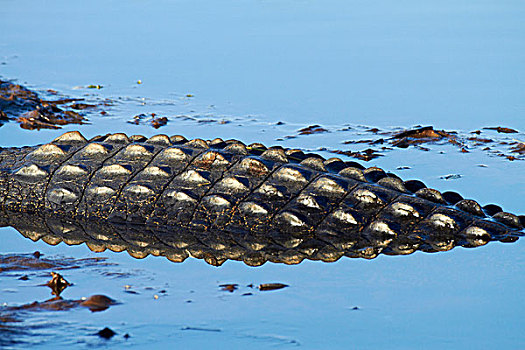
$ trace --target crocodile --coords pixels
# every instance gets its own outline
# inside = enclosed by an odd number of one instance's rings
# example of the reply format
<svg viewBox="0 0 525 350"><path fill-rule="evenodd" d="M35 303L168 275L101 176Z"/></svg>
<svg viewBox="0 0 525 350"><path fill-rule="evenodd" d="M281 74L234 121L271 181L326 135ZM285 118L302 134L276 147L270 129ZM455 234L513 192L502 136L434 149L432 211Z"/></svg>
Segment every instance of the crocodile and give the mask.
<svg viewBox="0 0 525 350"><path fill-rule="evenodd" d="M12 226L32 240L41 239L50 244L86 244L94 251L112 250L119 251L127 250L130 255L141 259L149 254L164 256L173 261L182 261L189 256L201 258L213 265L219 265L228 259L244 261L247 265L258 266L268 261L295 265L305 259L334 261L343 256L372 259L380 254L405 255L416 251L435 252L449 250L456 246L477 247L492 241L513 242L524 234L525 217L512 214L493 204L483 206L454 192L440 192L417 180L404 181L394 174L375 167L366 168L358 163L276 146L268 148L259 143L247 145L237 140L188 140L182 136L157 135L149 137L119 133L96 136L88 140L78 131L66 132L47 144L17 148L0 148L0 226Z"/></svg>

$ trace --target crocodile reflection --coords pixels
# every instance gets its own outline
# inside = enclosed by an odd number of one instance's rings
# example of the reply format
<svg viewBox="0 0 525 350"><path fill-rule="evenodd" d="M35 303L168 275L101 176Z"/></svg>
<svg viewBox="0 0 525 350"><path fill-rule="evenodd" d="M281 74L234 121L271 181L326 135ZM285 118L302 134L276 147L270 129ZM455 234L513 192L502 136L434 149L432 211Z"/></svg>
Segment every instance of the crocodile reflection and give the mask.
<svg viewBox="0 0 525 350"><path fill-rule="evenodd" d="M377 234L368 236L358 235L351 235L344 237L316 234L300 238L277 232L270 236L266 234L244 234L224 231L210 232L143 225L137 225L70 219L8 211L0 211L0 226L12 226L25 237L34 241L41 240L50 245L56 245L62 242L71 245L86 244L93 252L102 252L107 249L116 252L127 251L133 258L142 259L149 255L165 257L173 262L182 262L189 257L201 259L214 266L219 266L227 260L241 261L250 266L260 266L267 262L290 264L297 264L306 259L334 262L343 257L373 259L380 254L391 255L407 255L417 251L430 252L447 251L457 246L468 247L479 247L492 241L513 242L519 239L519 233L496 236L483 235L479 236L449 235L444 234L432 235L421 235L413 233L395 237Z"/></svg>

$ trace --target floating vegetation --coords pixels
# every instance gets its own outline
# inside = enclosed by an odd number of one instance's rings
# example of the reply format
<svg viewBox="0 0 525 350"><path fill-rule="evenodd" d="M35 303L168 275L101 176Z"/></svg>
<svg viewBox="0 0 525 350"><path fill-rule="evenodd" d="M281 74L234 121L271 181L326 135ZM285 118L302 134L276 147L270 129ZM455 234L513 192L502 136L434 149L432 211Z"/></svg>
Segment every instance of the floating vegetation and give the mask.
<svg viewBox="0 0 525 350"><path fill-rule="evenodd" d="M0 127L4 121L14 120L18 122L22 128L30 130L51 129L59 129L63 126L70 124L85 124L87 120L84 115L77 112L89 109L94 109L98 107L96 104L81 103L85 99L79 98L66 98L51 100L42 99L37 93L17 84L7 81L0 80ZM59 93L54 90L47 90L47 94L55 96Z"/></svg>
<svg viewBox="0 0 525 350"><path fill-rule="evenodd" d="M355 139L344 141L343 145L362 145L375 146L359 150L333 149L321 148L320 150L348 156L365 161L369 161L379 157L384 156L384 152L390 151L396 148L407 148L411 147L423 151L430 151L429 145L451 145L457 148L460 153L468 153L477 148L496 156L502 157L510 161L519 160L523 160L525 153L525 142L518 140L499 140L495 138L480 136L463 135L456 131L435 130L433 126L426 126L403 130L389 130L383 131L377 128L363 128L362 132L375 134L377 137L367 137L363 139ZM501 133L518 133L518 131L508 128L498 127L482 129L495 130ZM307 135L313 127L319 127L317 125L301 129L298 135L287 136L278 140L290 139L304 134L300 132L305 130ZM359 127L346 127L336 131L343 132L350 131L359 132ZM482 135L483 131L477 130L470 134ZM503 151L497 149L503 147Z"/></svg>

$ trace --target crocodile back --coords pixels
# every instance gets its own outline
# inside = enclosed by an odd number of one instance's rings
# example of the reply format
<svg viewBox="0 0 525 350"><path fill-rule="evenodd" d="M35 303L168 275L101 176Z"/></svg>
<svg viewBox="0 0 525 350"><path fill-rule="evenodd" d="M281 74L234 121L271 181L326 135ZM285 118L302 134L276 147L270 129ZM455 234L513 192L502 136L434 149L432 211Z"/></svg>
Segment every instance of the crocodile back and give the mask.
<svg viewBox="0 0 525 350"><path fill-rule="evenodd" d="M522 234L524 218L505 212L493 205L482 207L475 201L463 199L459 194L450 192L441 193L427 187L419 181L405 181L376 167L366 168L355 162L345 162L336 158L325 159L318 155L280 147L267 148L260 144L246 145L236 140L187 140L181 136L156 135L150 138L113 134L98 136L88 141L79 132L69 132L42 146L0 150L0 200L4 208L11 211L41 212L62 217L170 228L180 228L197 232L233 232L255 242L266 236L281 247L294 248L306 242L313 247L328 242L339 250L350 245L361 247L361 255L376 256L378 249L406 254L420 248L429 251L448 250L460 241L463 245L476 246L491 240L512 240Z"/></svg>

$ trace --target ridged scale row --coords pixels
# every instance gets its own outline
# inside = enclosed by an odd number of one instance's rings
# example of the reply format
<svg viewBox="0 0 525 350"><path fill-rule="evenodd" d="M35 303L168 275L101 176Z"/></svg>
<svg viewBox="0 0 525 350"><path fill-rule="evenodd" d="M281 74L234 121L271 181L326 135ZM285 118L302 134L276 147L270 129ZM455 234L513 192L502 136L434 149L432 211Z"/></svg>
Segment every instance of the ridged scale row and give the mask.
<svg viewBox="0 0 525 350"><path fill-rule="evenodd" d="M79 132L69 132L42 146L22 149L3 149L0 154L0 202L9 210L32 212L45 210L62 216L88 218L118 222L147 224L151 226L182 227L196 231L233 232L247 235L247 240L261 236L268 237L286 248L293 248L303 243L305 237L315 237L323 241L347 243L349 237L360 235L376 245L385 247L398 237L458 236L474 238L513 240L523 230L524 218L503 212L500 207L493 205L482 207L475 201L464 199L455 192L441 193L416 180L403 181L396 176L374 167L366 169L356 162L344 162L337 158L325 159L315 154L305 154L301 151L277 147L267 148L260 144L245 145L237 140L187 140L181 136L156 135L150 138L120 134L98 136L88 141Z"/></svg>

